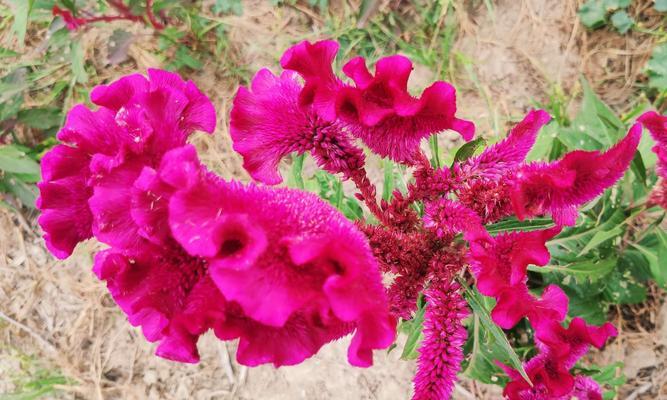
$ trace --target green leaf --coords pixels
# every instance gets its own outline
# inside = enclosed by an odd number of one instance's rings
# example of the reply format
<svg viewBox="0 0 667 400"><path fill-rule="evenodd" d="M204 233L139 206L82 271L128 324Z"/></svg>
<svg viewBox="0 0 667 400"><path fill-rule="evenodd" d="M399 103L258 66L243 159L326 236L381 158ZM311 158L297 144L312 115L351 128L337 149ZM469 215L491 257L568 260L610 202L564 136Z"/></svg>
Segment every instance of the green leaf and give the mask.
<svg viewBox="0 0 667 400"><path fill-rule="evenodd" d="M0 47L0 58L16 57L17 56L21 54L9 49L3 47Z"/></svg>
<svg viewBox="0 0 667 400"><path fill-rule="evenodd" d="M522 362L510 344L502 329L497 326L491 319L489 308L485 305L485 298L475 289L471 289L465 286L465 292L468 303L471 308L476 319L479 323L479 329L488 334L489 343L483 343L485 347L492 347L495 351L496 360L517 370L526 381L531 382L523 367ZM473 364L472 360L464 372L470 376L470 369ZM473 353L473 359L476 353Z"/></svg>
<svg viewBox="0 0 667 400"><path fill-rule="evenodd" d="M590 324L600 325L607 321L607 311L608 305L604 300L602 295L592 295L583 297L578 295L574 295L566 292L569 298L569 304L568 315L573 316L578 316L582 318Z"/></svg>
<svg viewBox="0 0 667 400"><path fill-rule="evenodd" d="M21 179L15 175L10 173L6 173L0 177L0 191L4 191L12 194L21 201L22 204L30 208L35 208L35 203L37 196L37 190L34 185L26 183Z"/></svg>
<svg viewBox="0 0 667 400"><path fill-rule="evenodd" d="M221 14L232 13L239 16L243 14L243 6L241 0L216 0L212 8L215 14Z"/></svg>
<svg viewBox="0 0 667 400"><path fill-rule="evenodd" d="M645 300L647 290L645 285L635 280L629 271L622 272L619 270L615 270L607 276L605 288L603 294L609 301L615 304L638 304Z"/></svg>
<svg viewBox="0 0 667 400"><path fill-rule="evenodd" d="M40 169L39 164L29 157L22 151L13 145L0 146L0 170L11 173L21 174L35 178L35 180L39 180L40 174Z"/></svg>
<svg viewBox="0 0 667 400"><path fill-rule="evenodd" d="M530 220L520 221L513 217L500 222L492 224L486 226L487 231L491 234L503 232L520 231L532 231L550 228L554 226L552 219L548 218L535 218Z"/></svg>
<svg viewBox="0 0 667 400"><path fill-rule="evenodd" d="M647 64L647 74L649 78L649 86L658 90L664 91L667 90L667 43L663 43L660 45L655 47L652 55Z"/></svg>
<svg viewBox="0 0 667 400"><path fill-rule="evenodd" d="M624 233L624 231L621 226L615 226L609 230L600 230L594 233L594 234L586 244L584 248L580 251L577 257L580 257L586 254L592 249L605 242L620 236Z"/></svg>
<svg viewBox="0 0 667 400"><path fill-rule="evenodd" d="M468 159L473 156L478 149L485 146L486 141L483 137L479 137L475 139L462 145L457 151L454 158L454 163L458 162L462 162Z"/></svg>
<svg viewBox="0 0 667 400"><path fill-rule="evenodd" d="M395 186L394 163L388 159L383 160L384 179L383 188L382 199L386 201L390 200Z"/></svg>
<svg viewBox="0 0 667 400"><path fill-rule="evenodd" d="M626 11L622 10L617 10L611 17L612 25L616 28L619 33L624 34L628 32L634 25L634 21Z"/></svg>
<svg viewBox="0 0 667 400"><path fill-rule="evenodd" d="M665 267L665 260L667 260L667 233L661 229L656 229L655 234L650 236L656 239L654 245L649 247L648 245L644 244L631 243L630 245L639 251L645 257L649 264L649 268L651 276L660 287L667 288L667 267Z"/></svg>
<svg viewBox="0 0 667 400"><path fill-rule="evenodd" d="M435 168L440 168L441 164L440 157L440 151L438 141L438 135L433 135L429 137L429 146L431 153L431 165Z"/></svg>
<svg viewBox="0 0 667 400"><path fill-rule="evenodd" d="M587 281L594 282L604 277L614 270L617 264L617 258L609 258L611 259L599 260L584 260L564 265L550 265L539 267L530 265L528 269L533 272L542 273L540 274L555 272L572 276L579 282L583 282Z"/></svg>
<svg viewBox="0 0 667 400"><path fill-rule="evenodd" d="M412 319L401 323L401 330L407 333L407 339L400 358L404 360L410 360L415 359L419 356L418 349L423 339L423 325L426 305L422 305L417 311Z"/></svg>
<svg viewBox="0 0 667 400"><path fill-rule="evenodd" d="M600 0L589 0L581 6L578 11L578 14L582 24L589 28L594 29L602 27L605 23L606 10L604 6Z"/></svg>
<svg viewBox="0 0 667 400"><path fill-rule="evenodd" d="M627 8L630 4L631 0L603 0L604 7L608 10L616 10L620 8Z"/></svg>
<svg viewBox="0 0 667 400"><path fill-rule="evenodd" d="M56 107L39 107L37 108L30 108L19 111L17 118L19 122L36 129L45 130L59 126L62 119L61 110Z"/></svg>
<svg viewBox="0 0 667 400"><path fill-rule="evenodd" d="M292 157L292 164L290 172L290 179L287 186L294 187L300 189L304 189L305 187L303 178L302 173L305 156L305 154L294 154Z"/></svg>
<svg viewBox="0 0 667 400"><path fill-rule="evenodd" d="M88 80L88 76L86 72L84 67L85 63L83 49L81 43L78 41L73 41L70 46L71 66L72 72L75 78L78 83L86 83Z"/></svg>
<svg viewBox="0 0 667 400"><path fill-rule="evenodd" d="M637 179L641 184L645 186L647 177L646 168L640 151L637 151L632 161L631 165L631 169L633 173Z"/></svg>
<svg viewBox="0 0 667 400"><path fill-rule="evenodd" d="M655 10L659 12L667 12L667 0L655 0L654 7Z"/></svg>
<svg viewBox="0 0 667 400"><path fill-rule="evenodd" d="M19 43L23 46L27 29L28 17L34 0L9 0L9 2L12 6L14 21L12 27L13 32L16 34Z"/></svg>

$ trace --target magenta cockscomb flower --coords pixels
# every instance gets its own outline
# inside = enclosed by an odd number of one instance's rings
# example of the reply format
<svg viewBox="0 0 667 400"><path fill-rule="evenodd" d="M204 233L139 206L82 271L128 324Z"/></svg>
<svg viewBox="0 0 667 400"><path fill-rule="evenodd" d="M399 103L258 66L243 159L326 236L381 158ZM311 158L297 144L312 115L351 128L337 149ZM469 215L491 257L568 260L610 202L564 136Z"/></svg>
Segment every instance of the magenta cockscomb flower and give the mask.
<svg viewBox="0 0 667 400"><path fill-rule="evenodd" d="M525 282L527 266L531 264L542 266L549 262L550 254L544 243L560 233L560 227L529 232L514 232L501 234L493 238L489 237L476 238L470 242L470 252L472 260L472 269L477 279L477 287L483 295L495 296L507 287L511 287Z"/></svg>
<svg viewBox="0 0 667 400"><path fill-rule="evenodd" d="M52 254L60 259L67 258L78 243L92 237L92 215L89 209L87 201L92 195L92 189L88 184L90 177L89 165L90 157L79 149L60 144L54 147L41 159L42 181L37 184L40 194L36 204L37 208L42 211L38 221L44 232L44 239L47 247Z"/></svg>
<svg viewBox="0 0 667 400"><path fill-rule="evenodd" d="M512 171L522 164L536 141L537 135L540 129L551 120L550 114L542 110L532 110L511 130L506 138L499 142L487 148L478 156L474 157L467 161L463 167L465 174L496 181L504 178L507 173Z"/></svg>
<svg viewBox="0 0 667 400"><path fill-rule="evenodd" d="M303 87L295 73L285 71L279 78L266 69L262 69L256 74L252 81L250 89L241 86L236 95L231 115L230 129L234 150L243 156L245 168L255 180L271 185L280 183L282 179L278 171L278 165L281 159L293 152L303 153L307 151L312 152L320 167L332 173L342 173L347 177L364 166L364 156L361 150L354 146L339 124L322 119L310 106L299 105L299 95L309 87Z"/></svg>
<svg viewBox="0 0 667 400"><path fill-rule="evenodd" d="M418 155L420 141L436 133L449 129L459 132L466 141L473 139L475 127L473 123L456 117L456 90L447 82L437 82L425 89L419 98L412 97L408 91L407 84L412 68L412 62L404 56L396 55L378 60L375 66L375 75L369 72L363 58L359 57L350 60L343 68L344 73L354 81L355 87L344 86L340 91L336 100L336 115L343 120L354 135L362 139L367 146L377 154L401 162L413 162Z"/></svg>
<svg viewBox="0 0 667 400"><path fill-rule="evenodd" d="M617 331L611 324L606 323L601 326L590 326L582 318L576 317L570 322L568 328L564 328L559 322L554 321L536 326L536 341L540 352L523 366L532 382L527 382L515 371L505 368L512 381L505 386L504 395L511 400L536 399L570 399L574 395L594 397L600 392L598 384L583 377L575 377L569 372L576 363L588 350L591 345L601 349L610 337L616 336Z"/></svg>
<svg viewBox="0 0 667 400"><path fill-rule="evenodd" d="M375 75L369 73L363 58L358 57L351 60L343 67L343 71L355 84L349 85L341 81L334 72L331 65L338 50L338 44L329 40L314 43L302 42L287 50L280 61L283 68L297 72L305 80L305 86L299 97L301 106L311 106L322 119L331 122L338 121L356 137L361 138L369 148L380 155L402 162L412 162L416 159L420 140L438 132L450 129L457 131L468 141L474 136L474 124L456 117L456 97L454 88L446 82L437 82L425 90L418 99L410 95L406 86L412 67L410 60L399 55L384 58L377 61Z"/></svg>
<svg viewBox="0 0 667 400"><path fill-rule="evenodd" d="M175 188L168 205L169 225L173 236L190 255L205 259L209 265L210 276L226 299L239 305L246 317L264 325L282 329L296 314L310 321L316 321L338 332L346 325L356 329L348 355L351 364L361 366L372 365L372 350L387 347L393 342L395 331L394 320L390 316L377 264L364 237L349 220L315 195L288 189L270 189L224 182L199 165L194 147L185 147L168 153L159 172L160 179Z"/></svg>
<svg viewBox="0 0 667 400"><path fill-rule="evenodd" d="M648 129L652 137L657 143L652 149L657 156L657 166L656 171L659 177L659 181L654 188L651 194L650 203L660 205L662 208L667 209L667 116L663 116L653 111L645 113L638 118L638 122L642 123L643 126Z"/></svg>
<svg viewBox="0 0 667 400"><path fill-rule="evenodd" d="M305 80L305 85L299 96L301 105L307 107L312 105L318 115L330 123L336 119L336 99L338 91L343 85L334 72L332 66L338 52L339 44L332 40L323 40L315 43L304 41L297 44L285 51L280 61L281 65L284 69L297 72Z"/></svg>
<svg viewBox="0 0 667 400"><path fill-rule="evenodd" d="M435 400L446 399L451 396L463 358L463 346L467 338L467 332L461 321L467 317L469 313L466 302L459 292L461 286L456 283L445 284L441 287L433 286L428 289L425 294L427 304L423 329L424 339L419 351L418 365L417 372L414 378L414 393L413 400Z"/></svg>
<svg viewBox="0 0 667 400"><path fill-rule="evenodd" d="M137 74L126 76L110 84L96 87L91 93L91 100L100 107L94 112L83 105L76 105L68 114L65 125L58 134L58 139L64 142L46 155L42 167L43 181L39 184L40 196L37 204L42 213L40 224L45 232L45 239L53 254L60 258L68 257L77 243L94 235L105 243L128 247L135 246L140 237L129 213L129 191L144 165L157 166L166 150L184 145L188 136L195 130L213 132L216 123L215 112L211 103L192 82L185 82L178 75L165 71L150 69L147 78Z"/></svg>
<svg viewBox="0 0 667 400"><path fill-rule="evenodd" d="M510 193L515 213L519 219L541 214L549 213L558 225L574 225L577 217L577 207L582 204L598 196L622 177L632 161L641 137L641 125L635 124L624 138L606 152L590 151L572 151L559 160L551 163L536 163L526 164L515 173Z"/></svg>

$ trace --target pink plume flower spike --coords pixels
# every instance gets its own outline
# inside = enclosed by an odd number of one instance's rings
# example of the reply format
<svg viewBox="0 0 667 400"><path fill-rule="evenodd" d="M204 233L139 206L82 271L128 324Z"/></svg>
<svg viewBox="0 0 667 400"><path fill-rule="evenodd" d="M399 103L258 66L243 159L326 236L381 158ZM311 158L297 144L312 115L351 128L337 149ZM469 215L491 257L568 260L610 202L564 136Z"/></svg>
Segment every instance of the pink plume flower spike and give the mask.
<svg viewBox="0 0 667 400"><path fill-rule="evenodd" d="M278 329L285 328L294 314L308 316L307 321L328 327L337 332L350 324L355 330L348 357L351 364L358 366L372 365L372 350L388 347L395 337L395 320L389 315L386 297L377 265L362 233L340 213L313 194L287 189L274 189L223 181L206 170L199 162L191 145L167 153L158 173L161 179L175 190L169 201L169 224L173 236L190 255L207 258L211 277L227 301L238 303L245 315L258 323Z"/></svg>
<svg viewBox="0 0 667 400"><path fill-rule="evenodd" d="M466 232L470 235L484 235L484 228L481 220L477 213L458 202L447 199L439 199L433 202L426 203L423 221L424 227L434 232L439 237L445 237L452 238L459 233Z"/></svg>
<svg viewBox="0 0 667 400"><path fill-rule="evenodd" d="M567 154L561 159L552 163L531 163L520 168L512 180L510 194L514 210L520 220L537 215L550 213L557 225L574 225L578 214L577 207L595 198L621 178L632 161L641 137L641 125L635 124L629 131L625 138L603 153L596 151L574 151Z"/></svg>
<svg viewBox="0 0 667 400"><path fill-rule="evenodd" d="M343 72L355 81L355 86L344 86L339 89L336 99L336 114L347 126L353 135L363 140L366 145L376 153L384 157L389 157L398 162L415 163L418 157L419 143L423 139L441 131L449 129L459 132L466 141L471 140L474 134L474 123L456 117L456 90L446 82L436 82L425 90L419 98L412 97L408 92L407 83L412 67L410 60L399 55L380 59L376 64L375 75L371 75L362 58L351 59L344 67Z"/></svg>
<svg viewBox="0 0 667 400"><path fill-rule="evenodd" d="M183 81L178 75L165 71L150 69L147 77L135 74L124 77L110 84L96 87L91 93L91 100L100 106L95 112L82 105L75 106L67 115L66 123L56 137L65 143L48 152L42 167L43 181L39 183L40 195L36 205L42 212L40 220L48 247L58 258L67 258L77 243L95 234L101 240L109 244L127 247L136 246L138 239L137 225L132 221L129 191L144 166L156 167L164 153L171 148L183 145L195 128L212 133L215 127L215 112L211 103L192 83ZM74 229L64 229L68 220L73 221Z"/></svg>
<svg viewBox="0 0 667 400"><path fill-rule="evenodd" d="M441 287L431 286L426 292L427 305L424 324L424 339L419 350L419 354L417 372L414 378L414 391L413 400L440 400L450 398L463 358L463 349L467 336L467 332L461 321L469 315L466 302L459 292L461 287L456 283L448 283Z"/></svg>
<svg viewBox="0 0 667 400"><path fill-rule="evenodd" d="M293 72L285 72L279 78L266 69L262 69L256 74L249 89L242 87L237 92L231 114L230 130L234 150L243 156L245 168L256 181L272 185L280 183L282 179L278 171L278 165L281 159L293 152L303 153L310 150L321 168L333 173L343 173L347 178L353 172L363 167L364 156L361 150L356 148L337 124L325 121L309 106L299 106L299 95L304 89Z"/></svg>
<svg viewBox="0 0 667 400"><path fill-rule="evenodd" d="M470 174L495 181L501 180L507 173L513 170L523 162L533 146L536 140L539 130L551 120L550 114L542 110L532 110L513 128L505 139L485 149L479 156L472 158L466 162L464 169Z"/></svg>

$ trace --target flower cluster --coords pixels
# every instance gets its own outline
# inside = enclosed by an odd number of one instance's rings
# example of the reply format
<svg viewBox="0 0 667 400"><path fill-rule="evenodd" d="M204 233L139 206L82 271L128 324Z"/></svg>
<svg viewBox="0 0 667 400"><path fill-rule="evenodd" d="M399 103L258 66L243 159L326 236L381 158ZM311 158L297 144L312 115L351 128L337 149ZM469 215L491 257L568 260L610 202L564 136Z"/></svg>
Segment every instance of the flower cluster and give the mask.
<svg viewBox="0 0 667 400"><path fill-rule="evenodd" d="M159 341L157 355L180 362L197 362L199 358L196 345L199 336L211 328L220 340L239 339L238 362L252 366L270 362L277 366L297 364L316 353L324 344L354 332L347 359L355 366L371 366L373 350L389 347L395 337L395 320L389 313L378 267L364 236L348 219L314 195L288 189L275 189L224 181L201 164L194 149L186 140L195 129L213 133L216 120L213 104L190 82L185 82L177 75L161 70L148 70L148 78L134 74L92 91L91 100L100 107L95 112L80 104L72 109L58 137L63 142L44 156L38 204L47 247L60 259L70 255L76 244L92 236L111 247L96 255L94 273L106 282L111 295L133 325L141 327L148 341Z"/></svg>
<svg viewBox="0 0 667 400"><path fill-rule="evenodd" d="M95 89L91 95L97 112L80 105L72 109L58 137L63 141L44 157L39 205L46 244L56 257L68 257L78 242L93 237L112 247L97 254L94 268L132 324L141 326L148 341L159 341L158 355L185 362L197 362L196 338L210 328L222 340L239 338L238 360L245 365L299 363L330 341L354 332L347 358L353 365L370 366L373 350L388 347L394 341L396 319L411 320L420 311L424 313L423 337L414 384L414 400L436 400L450 397L461 366L469 322L466 298L478 292L496 300L490 318L502 329L512 329L524 318L534 333L538 354L525 362L521 371L502 365L511 380L503 394L510 400L583 398L601 399L600 388L591 378L571 373L576 362L593 346L600 348L617 332L612 325L592 326L576 316L566 324L568 297L557 285L550 285L537 295L528 286L528 265L545 266L551 261L547 242L577 221L580 206L600 195L622 177L636 153L644 123L656 140L661 182L651 201L667 206L667 119L655 113L645 113L620 141L606 151L574 151L553 162L525 162L541 128L551 121L546 111L533 110L509 132L506 138L473 157L434 169L420 147L421 140L444 130L455 130L466 140L473 139L475 125L457 116L455 90L446 82L435 82L416 97L407 91L412 62L400 55L379 59L372 74L361 57L346 61L340 75L332 68L339 47L335 41L300 42L282 55L280 75L262 68L247 87L239 87L231 112L230 131L234 149L243 157L244 166L254 180L267 185L281 184L280 163L288 154L309 152L319 167L355 184L361 200L375 218L353 222L312 194L294 190L224 181L204 167L186 138L195 130L213 131L216 117L211 103L195 86L168 72L151 70L147 79L137 74ZM367 176L363 144L376 154L411 167L413 179L404 192L396 190L390 200L376 202L376 188ZM520 220L550 215L554 226L540 230L496 233L487 226L513 216ZM420 295L426 301L425 310L418 309ZM387 288L383 287L380 272L387 274Z"/></svg>

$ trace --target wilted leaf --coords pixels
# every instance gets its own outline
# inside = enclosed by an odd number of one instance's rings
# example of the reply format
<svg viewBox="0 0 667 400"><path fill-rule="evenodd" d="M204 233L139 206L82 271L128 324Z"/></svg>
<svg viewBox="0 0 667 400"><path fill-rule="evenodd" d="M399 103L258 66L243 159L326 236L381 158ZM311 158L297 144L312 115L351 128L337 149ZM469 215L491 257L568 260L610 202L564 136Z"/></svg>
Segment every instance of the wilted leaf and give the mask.
<svg viewBox="0 0 667 400"><path fill-rule="evenodd" d="M128 51L135 37L130 33L120 29L116 29L109 38L107 52L108 50L108 61L109 65L117 65L127 60L128 58Z"/></svg>

